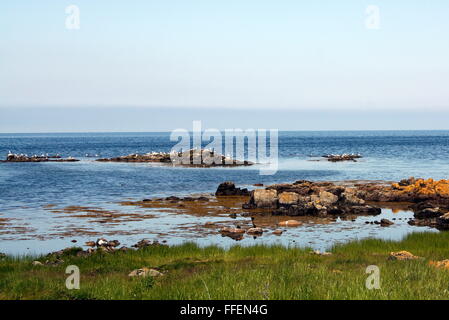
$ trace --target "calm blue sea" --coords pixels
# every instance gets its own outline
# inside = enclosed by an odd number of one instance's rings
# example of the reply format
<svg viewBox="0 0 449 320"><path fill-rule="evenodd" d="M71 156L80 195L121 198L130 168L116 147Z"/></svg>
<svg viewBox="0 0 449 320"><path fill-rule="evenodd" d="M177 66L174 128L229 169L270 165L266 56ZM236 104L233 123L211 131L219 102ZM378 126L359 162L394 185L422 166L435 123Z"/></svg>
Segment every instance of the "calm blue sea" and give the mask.
<svg viewBox="0 0 449 320"><path fill-rule="evenodd" d="M53 134L0 134L0 157L5 158L8 151L27 154L58 153L65 157L70 156L81 159L79 163L0 163L0 218L16 219L16 229L12 229L13 222L9 221L9 228L0 226L0 251L21 252L30 247L32 251L40 251L32 241L40 234L48 234L53 229L55 237L46 237L44 248L51 248L61 246L60 242L51 242L62 236L55 231L64 227L60 220L55 220L45 207L49 204L60 207L72 205L106 207L125 199L137 199L170 195L179 195L214 192L219 183L233 180L237 185L249 186L255 183L291 182L299 179L320 180L372 179L397 180L411 176L420 177L445 178L449 177L449 131L346 131L342 132L279 132L279 170L274 176L261 176L257 167L233 168L177 168L147 164L99 163L87 158L86 154L108 157L155 151L169 151L175 143L169 140L169 133L75 133ZM360 153L365 157L357 162L333 163L323 161L311 161L310 155L319 156L328 153ZM27 225L27 229L20 233L19 222ZM23 246L14 242L20 239L28 243Z"/></svg>

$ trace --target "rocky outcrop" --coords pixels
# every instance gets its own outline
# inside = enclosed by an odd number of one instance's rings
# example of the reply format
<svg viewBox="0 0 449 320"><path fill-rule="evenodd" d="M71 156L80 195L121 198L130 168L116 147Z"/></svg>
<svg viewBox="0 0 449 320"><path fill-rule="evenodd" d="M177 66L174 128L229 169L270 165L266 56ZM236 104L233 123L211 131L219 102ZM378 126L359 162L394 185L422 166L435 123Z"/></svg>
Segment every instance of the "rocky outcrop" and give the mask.
<svg viewBox="0 0 449 320"><path fill-rule="evenodd" d="M217 195L250 195L249 201L242 205L243 209L251 210L256 209L265 209L253 212L259 214L266 214L294 216L338 216L363 215L376 215L381 213L380 205L385 207L385 203L398 203L402 206L408 206L414 213L415 219L407 223L417 226L430 226L442 229L449 229L449 218L443 215L449 211L449 180L418 179L412 178L402 180L397 183L390 183L378 181L357 182L353 181L331 182L315 182L304 180L299 180L293 183L276 184L249 192L244 188L242 193L232 182L222 183L217 190ZM383 226L388 226L392 224L384 221L384 223L378 222ZM244 215L252 215L251 211L245 211Z"/></svg>
<svg viewBox="0 0 449 320"><path fill-rule="evenodd" d="M248 190L249 189L245 189L237 188L233 182L222 182L218 187L215 193L216 196L247 196L250 194Z"/></svg>
<svg viewBox="0 0 449 320"><path fill-rule="evenodd" d="M62 158L59 156L42 155L40 156L36 155L30 156L22 154L15 154L9 153L7 156L6 160L4 160L0 161L1 162L77 162L80 160L70 157L66 158Z"/></svg>
<svg viewBox="0 0 449 320"><path fill-rule="evenodd" d="M214 152L215 151L204 149L192 149L182 152L173 152L169 153L161 152L153 152L145 154L132 154L118 157L97 159L96 161L103 162L125 162L148 163L162 163L171 164L179 166L196 167L208 167L231 166L229 167L238 166L249 166L254 164L253 162L236 160Z"/></svg>
<svg viewBox="0 0 449 320"><path fill-rule="evenodd" d="M101 158L96 160L96 161L101 162L152 162L167 163L171 163L170 155L169 153L165 153L161 152L159 153L152 152L154 153L140 154L132 154L118 157L108 158Z"/></svg>
<svg viewBox="0 0 449 320"><path fill-rule="evenodd" d="M265 189L260 189L252 191L250 201L242 207L246 209L263 208L270 208L273 215L304 216L320 216L333 215L356 214L370 214L374 215L380 213L380 209L372 206L366 205L364 200L358 197L356 189L347 187L340 186L327 182L298 181L292 184L280 184L269 186Z"/></svg>
<svg viewBox="0 0 449 320"><path fill-rule="evenodd" d="M423 179L416 179L412 177L404 180L402 180L398 183L392 184L392 189L397 190L401 192L413 195L415 199L428 200L436 200L449 199L449 180L441 179L443 180Z"/></svg>
<svg viewBox="0 0 449 320"><path fill-rule="evenodd" d="M332 162L351 161L355 162L358 160L355 160L363 157L359 154L340 154L342 155L335 154L330 154L328 155L324 155L322 156L328 160L328 161Z"/></svg>

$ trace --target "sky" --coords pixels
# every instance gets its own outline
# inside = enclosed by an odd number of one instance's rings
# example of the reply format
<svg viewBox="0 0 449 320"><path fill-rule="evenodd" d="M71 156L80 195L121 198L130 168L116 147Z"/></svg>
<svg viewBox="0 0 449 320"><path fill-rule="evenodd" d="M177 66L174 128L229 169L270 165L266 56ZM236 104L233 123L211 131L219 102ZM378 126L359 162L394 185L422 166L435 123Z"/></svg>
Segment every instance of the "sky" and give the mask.
<svg viewBox="0 0 449 320"><path fill-rule="evenodd" d="M449 129L449 0L342 0L303 1L299 0L230 0L224 1L202 0L136 0L132 1L80 0L63 1L59 0L6 0L0 2L0 132L107 131L140 131L171 130L174 125L200 119L221 128L249 125L293 130L358 129ZM79 29L66 28L73 26L73 12L65 12L72 5L79 9ZM406 116L403 123L397 115ZM94 124L90 119L102 119ZM246 118L237 120L239 114Z"/></svg>

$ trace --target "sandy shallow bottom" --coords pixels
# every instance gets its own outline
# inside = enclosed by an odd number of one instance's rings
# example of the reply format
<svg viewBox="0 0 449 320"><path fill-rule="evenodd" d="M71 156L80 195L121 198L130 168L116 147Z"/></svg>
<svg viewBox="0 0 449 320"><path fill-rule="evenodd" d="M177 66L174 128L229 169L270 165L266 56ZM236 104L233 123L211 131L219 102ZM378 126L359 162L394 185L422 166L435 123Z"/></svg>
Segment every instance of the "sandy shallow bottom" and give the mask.
<svg viewBox="0 0 449 320"><path fill-rule="evenodd" d="M195 242L202 246L217 245L224 247L235 245L274 244L278 245L308 247L317 250L327 250L334 245L348 241L372 237L389 240L400 240L411 232L438 232L434 228L411 226L406 222L413 217L413 212L405 210L405 204L382 204L382 213L377 216L347 216L343 218L292 217L274 216L266 216L261 209L255 217L255 224L264 229L263 235L257 237L246 235L239 241L221 235L219 229L225 226L235 226L248 227L252 225L250 216L245 216L246 211L241 208L242 204L247 201L247 197L233 197L219 198L209 195L202 194L195 197L206 196L210 201L173 201L160 199L144 202L134 199L126 199L120 202L108 204L102 207L73 205L63 207L51 204L44 206L47 217L35 216L23 207L23 215L11 217L6 214L0 214L0 252L17 255L46 253L71 246L84 246L84 242L104 237L110 240L117 239L125 246L130 246L142 239L156 240L169 244L178 244L186 242ZM293 218L302 222L302 226L291 228L279 228L276 223ZM395 223L388 227L367 223L386 218ZM283 235L274 235L273 230L283 229Z"/></svg>

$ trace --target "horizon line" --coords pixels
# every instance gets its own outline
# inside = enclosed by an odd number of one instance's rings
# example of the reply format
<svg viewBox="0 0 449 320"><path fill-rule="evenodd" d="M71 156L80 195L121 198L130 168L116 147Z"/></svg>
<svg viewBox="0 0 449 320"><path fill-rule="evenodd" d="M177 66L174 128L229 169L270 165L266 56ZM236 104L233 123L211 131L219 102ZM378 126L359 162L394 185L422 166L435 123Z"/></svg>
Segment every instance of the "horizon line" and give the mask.
<svg viewBox="0 0 449 320"><path fill-rule="evenodd" d="M424 132L430 132L449 131L449 129L357 129L349 130L337 129L333 129L299 130L277 130L280 132ZM162 131L65 131L67 132L61 131L35 132L0 132L0 135L25 134L96 134L119 133L144 134L145 133L170 133L174 130ZM226 129L217 129L220 131L224 131ZM234 129L242 129L240 128L231 128ZM188 131L191 132L191 130Z"/></svg>

